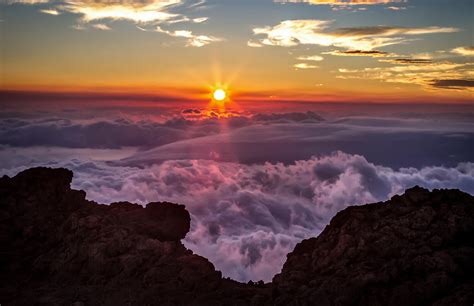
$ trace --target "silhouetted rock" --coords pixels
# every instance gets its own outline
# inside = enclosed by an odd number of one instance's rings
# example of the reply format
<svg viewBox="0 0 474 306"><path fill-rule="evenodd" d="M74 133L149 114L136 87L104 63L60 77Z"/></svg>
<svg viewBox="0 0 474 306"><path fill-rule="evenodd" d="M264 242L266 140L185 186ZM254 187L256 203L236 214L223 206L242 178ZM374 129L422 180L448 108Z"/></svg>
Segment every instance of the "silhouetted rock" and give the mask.
<svg viewBox="0 0 474 306"><path fill-rule="evenodd" d="M384 203L350 207L337 214L326 228L318 237L306 240L297 245L293 252L289 254L281 274L275 276L273 282L278 296L275 303L279 305L472 305L474 300L474 200L472 196L456 190L436 190L431 192L418 186L407 191L403 196L396 196Z"/></svg>
<svg viewBox="0 0 474 306"><path fill-rule="evenodd" d="M63 169L36 168L25 171L12 178L4 177L0 179L0 225L2 241L1 261L2 286L0 304L5 305L178 305L184 304L207 305L220 305L223 300L236 301L235 305L250 305L252 300L261 296L256 288L250 288L233 281L221 279L221 275L207 259L196 255L184 247L180 240L184 238L190 227L190 217L184 206L167 203L151 203L145 207L129 203L115 203L109 206L87 201L84 192L69 189L73 172Z"/></svg>
<svg viewBox="0 0 474 306"><path fill-rule="evenodd" d="M410 189L402 196L395 196L388 202L348 208L338 214L318 237L303 241L290 253L281 273L275 277L273 283L251 282L243 284L223 278L210 262L186 249L181 242L189 230L190 217L184 206L167 203L151 203L145 207L125 202L105 206L86 200L84 192L69 189L73 172L63 169L34 168L23 172L12 178L6 177L0 178L0 197L1 277L0 304L8 305L230 305L472 305L474 288L474 197L456 190L436 190L432 192L418 187Z"/></svg>

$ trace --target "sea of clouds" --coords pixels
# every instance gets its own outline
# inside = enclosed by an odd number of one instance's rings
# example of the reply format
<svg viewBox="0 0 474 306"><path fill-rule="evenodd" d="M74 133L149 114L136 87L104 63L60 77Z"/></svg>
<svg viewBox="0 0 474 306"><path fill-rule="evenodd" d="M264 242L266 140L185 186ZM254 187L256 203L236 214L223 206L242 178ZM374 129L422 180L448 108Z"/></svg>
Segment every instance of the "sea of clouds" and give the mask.
<svg viewBox="0 0 474 306"><path fill-rule="evenodd" d="M269 280L280 271L288 253L303 239L318 235L337 212L348 206L383 201L415 185L431 188L456 188L474 194L474 125L468 120L390 116L353 116L326 120L313 112L269 114L223 118L201 117L201 110L186 110L178 116L161 121L136 119L125 116L117 118L72 118L64 115L27 117L20 114L3 114L0 119L0 173L10 175L33 166L65 167L74 171L73 187L87 191L87 198L105 204L117 201L128 201L143 204L153 201L168 201L186 205L192 216L192 227L184 242L187 247L210 260L226 276L240 281Z"/></svg>

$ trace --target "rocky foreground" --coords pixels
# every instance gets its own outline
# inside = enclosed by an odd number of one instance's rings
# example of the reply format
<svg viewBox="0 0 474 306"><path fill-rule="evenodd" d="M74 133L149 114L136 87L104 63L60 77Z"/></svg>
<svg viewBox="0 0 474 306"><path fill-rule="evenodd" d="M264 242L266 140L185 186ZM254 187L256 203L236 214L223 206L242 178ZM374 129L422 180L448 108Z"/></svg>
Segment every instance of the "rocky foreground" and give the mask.
<svg viewBox="0 0 474 306"><path fill-rule="evenodd" d="M146 208L129 203L116 203L108 206L85 200L85 192L70 189L73 172L63 169L34 168L23 172L12 178L6 177L0 178L0 236L2 240L0 255L1 286L0 305L271 305L473 305L474 298L474 197L456 190L436 190L432 192L416 187L386 202L348 208L338 214L318 237L303 241L290 253L281 273L269 284L243 284L223 278L208 260L187 250L181 242L189 230L190 217L184 206L167 203L150 203Z"/></svg>

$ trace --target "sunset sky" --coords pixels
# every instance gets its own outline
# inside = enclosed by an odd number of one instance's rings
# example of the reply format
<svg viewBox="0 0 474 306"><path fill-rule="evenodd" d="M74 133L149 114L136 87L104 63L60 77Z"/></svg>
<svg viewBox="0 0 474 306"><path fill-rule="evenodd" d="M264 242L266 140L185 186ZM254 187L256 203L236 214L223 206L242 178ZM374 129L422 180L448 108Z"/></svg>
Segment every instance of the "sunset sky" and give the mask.
<svg viewBox="0 0 474 306"><path fill-rule="evenodd" d="M473 73L473 8L471 0L367 0L361 1L329 0L219 0L195 1L179 0L103 1L2 0L0 13L1 53L1 89L61 91L133 92L202 98L213 85L226 84L235 97L307 100L355 100L428 101L467 102L472 99Z"/></svg>

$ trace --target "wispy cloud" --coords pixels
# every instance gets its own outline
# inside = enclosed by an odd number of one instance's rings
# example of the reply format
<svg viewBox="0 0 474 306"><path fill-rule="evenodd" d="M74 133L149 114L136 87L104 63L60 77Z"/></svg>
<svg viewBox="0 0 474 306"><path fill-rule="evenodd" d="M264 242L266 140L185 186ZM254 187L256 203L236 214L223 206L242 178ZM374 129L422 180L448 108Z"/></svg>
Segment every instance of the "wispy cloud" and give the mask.
<svg viewBox="0 0 474 306"><path fill-rule="evenodd" d="M343 28L328 30L333 21L317 20L308 19L306 20L286 20L276 25L253 29L254 35L265 35L266 37L260 40L259 43L272 46L281 46L288 47L300 45L308 45L331 46L346 48L352 50L370 51L374 49L396 44L404 43L410 40L406 36L412 36L439 33L448 33L457 32L459 29L448 27L422 27L418 28L386 26L359 27Z"/></svg>
<svg viewBox="0 0 474 306"><path fill-rule="evenodd" d="M408 58L399 58L395 59L383 59L379 61L382 62L387 62L395 64L411 65L422 64L420 65L432 64L433 62L432 60L428 59Z"/></svg>
<svg viewBox="0 0 474 306"><path fill-rule="evenodd" d="M408 8L401 6L390 6L386 8L386 9L394 11L406 10Z"/></svg>
<svg viewBox="0 0 474 306"><path fill-rule="evenodd" d="M452 80L437 80L432 83L432 86L440 88L449 89L454 89L463 90L467 88L474 88L474 80L470 80L456 79L455 80L451 79Z"/></svg>
<svg viewBox="0 0 474 306"><path fill-rule="evenodd" d="M293 66L293 67L297 69L313 69L320 68L316 65L313 65L305 63L298 63Z"/></svg>
<svg viewBox="0 0 474 306"><path fill-rule="evenodd" d="M452 52L460 55L467 56L474 56L474 46L468 46L464 47L459 47L452 50Z"/></svg>
<svg viewBox="0 0 474 306"><path fill-rule="evenodd" d="M145 30L144 25L149 25L158 26L164 24L170 25L178 23L190 22L193 23L202 23L208 20L208 17L191 18L180 13L174 13L171 9L177 8L199 6L203 4L201 0L193 4L183 0L144 0L140 1L118 0L105 1L95 0L67 0L59 2L48 0L11 0L7 3L35 4L50 3L55 6L50 9L40 11L44 13L53 15L57 15L63 12L73 13L80 16L76 29L85 29L87 24L95 22L102 22L100 23L92 24L91 27L102 30L111 30L110 25L103 22L119 20L123 20L135 23L139 29ZM188 45L198 47L206 45L212 42L218 41L221 39L206 35L195 35L189 30L169 31L171 30L162 30L158 31L174 37L183 37L188 38Z"/></svg>
<svg viewBox="0 0 474 306"><path fill-rule="evenodd" d="M253 40L249 40L247 43L247 46L255 48L260 48L264 46L259 42Z"/></svg>
<svg viewBox="0 0 474 306"><path fill-rule="evenodd" d="M61 14L56 10L52 9L43 9L39 11L45 14L53 15L57 15Z"/></svg>
<svg viewBox="0 0 474 306"><path fill-rule="evenodd" d="M367 11L367 6L378 5L403 4L407 2L407 0L274 0L275 3L287 4L288 3L303 3L311 5L323 5L330 6L333 11L345 10L360 11ZM389 8L393 10L406 9L405 7L390 6Z"/></svg>
<svg viewBox="0 0 474 306"><path fill-rule="evenodd" d="M128 20L137 23L164 22L182 17L178 14L169 13L170 6L181 4L182 0L156 0L140 2L120 1L108 2L85 0L87 1L69 1L59 7L69 12L81 15L81 19L85 22L89 22L99 20Z"/></svg>
<svg viewBox="0 0 474 306"><path fill-rule="evenodd" d="M158 26L156 29L157 32L164 33L169 35L173 37L177 37L186 38L187 40L187 46L198 47L202 47L211 43L221 41L222 39L215 37L204 35L194 35L192 31L185 30L169 31L165 30Z"/></svg>
<svg viewBox="0 0 474 306"><path fill-rule="evenodd" d="M386 52L375 50L368 51L358 50L349 50L345 51L341 50L332 50L334 51L323 52L323 54L333 55L334 56L345 56L370 57L391 57L396 56L396 55Z"/></svg>
<svg viewBox="0 0 474 306"><path fill-rule="evenodd" d="M111 30L111 29L108 25L104 24L93 24L95 25L91 25L95 28L101 30L108 31L106 30Z"/></svg>
<svg viewBox="0 0 474 306"><path fill-rule="evenodd" d="M408 0L274 0L274 2L279 3L305 3L313 5L327 5L342 6L365 5L375 5L395 3L406 3Z"/></svg>
<svg viewBox="0 0 474 306"><path fill-rule="evenodd" d="M472 68L474 64L470 63L455 63L447 61L434 62L430 60L412 59L398 59L394 60L382 60L395 65L390 67L383 67L359 69L355 69L351 70L342 68L338 71L343 74L336 77L342 79L366 79L378 80L383 82L419 85L428 90L441 89L473 90L472 83Z"/></svg>
<svg viewBox="0 0 474 306"><path fill-rule="evenodd" d="M315 55L311 56L301 56L297 58L298 60L307 61L322 61L325 59L321 56Z"/></svg>

